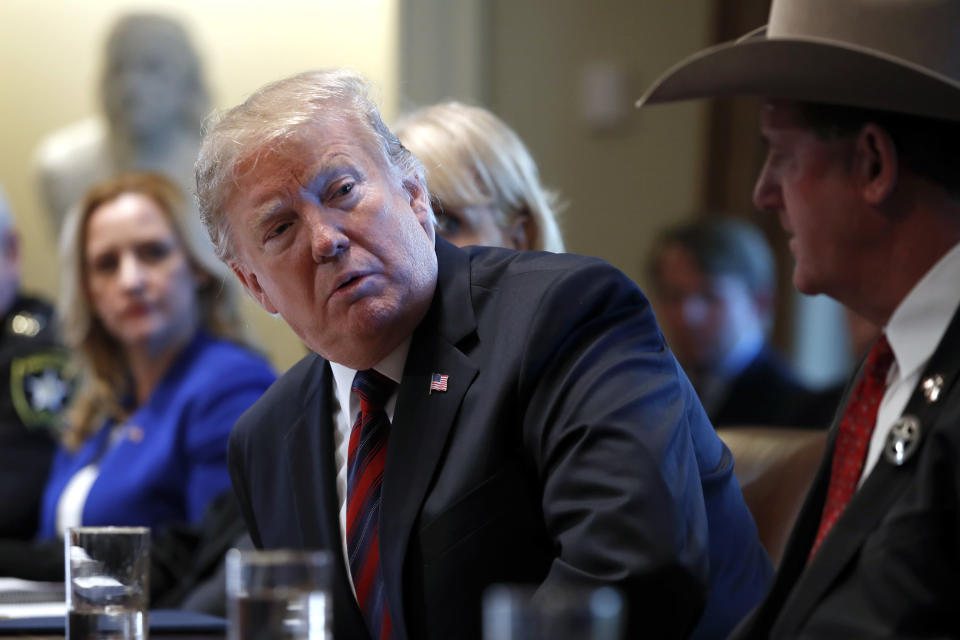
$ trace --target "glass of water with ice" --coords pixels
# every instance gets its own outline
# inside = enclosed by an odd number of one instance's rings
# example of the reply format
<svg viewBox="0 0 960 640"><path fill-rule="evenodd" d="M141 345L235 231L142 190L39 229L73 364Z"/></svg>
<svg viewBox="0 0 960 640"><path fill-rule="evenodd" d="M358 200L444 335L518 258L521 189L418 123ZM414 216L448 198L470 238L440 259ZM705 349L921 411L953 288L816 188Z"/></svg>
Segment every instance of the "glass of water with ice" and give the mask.
<svg viewBox="0 0 960 640"><path fill-rule="evenodd" d="M65 541L65 561L67 620L67 639L72 640L145 640L147 636L149 597L150 531L145 527L73 527L68 529Z"/></svg>
<svg viewBox="0 0 960 640"><path fill-rule="evenodd" d="M226 562L226 581L229 625L228 640L332 640L330 575L329 554L320 551L278 550L261 551L232 549L228 552Z"/></svg>

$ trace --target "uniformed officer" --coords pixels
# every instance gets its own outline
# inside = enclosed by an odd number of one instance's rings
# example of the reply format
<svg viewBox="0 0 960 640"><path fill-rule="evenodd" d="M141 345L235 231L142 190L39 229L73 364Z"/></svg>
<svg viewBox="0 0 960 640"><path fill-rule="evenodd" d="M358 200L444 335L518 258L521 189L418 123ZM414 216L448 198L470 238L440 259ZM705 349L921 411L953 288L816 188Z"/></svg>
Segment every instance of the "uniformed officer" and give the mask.
<svg viewBox="0 0 960 640"><path fill-rule="evenodd" d="M46 302L20 292L19 240L5 198L0 190L0 538L32 538L37 528L38 508L57 438L56 428L70 391L67 370L67 352L58 344L52 307Z"/></svg>

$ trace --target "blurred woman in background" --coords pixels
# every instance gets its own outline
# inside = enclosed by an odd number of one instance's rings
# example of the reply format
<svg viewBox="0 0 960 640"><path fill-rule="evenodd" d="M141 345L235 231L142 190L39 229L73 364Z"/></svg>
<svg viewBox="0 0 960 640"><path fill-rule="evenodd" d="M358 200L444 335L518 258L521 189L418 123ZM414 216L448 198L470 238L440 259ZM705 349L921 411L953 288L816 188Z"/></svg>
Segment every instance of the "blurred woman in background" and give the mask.
<svg viewBox="0 0 960 640"><path fill-rule="evenodd" d="M238 416L263 393L276 377L266 361L243 344L232 288L219 264L208 263L185 230L182 195L172 181L155 174L126 174L105 181L91 189L65 226L61 240L63 289L60 301L65 340L78 357L80 383L64 435L49 476L41 510L39 539L60 538L67 527L79 525L142 525L156 528L168 522L198 523L210 501L230 488L225 456L228 436Z"/></svg>
<svg viewBox="0 0 960 640"><path fill-rule="evenodd" d="M529 152L515 132L496 116L485 109L454 102L447 102L423 108L403 117L393 129L404 144L425 165L429 192L433 197L438 219L437 231L442 237L459 246L482 245L563 252L564 247L556 217L557 197L541 185L538 170Z"/></svg>

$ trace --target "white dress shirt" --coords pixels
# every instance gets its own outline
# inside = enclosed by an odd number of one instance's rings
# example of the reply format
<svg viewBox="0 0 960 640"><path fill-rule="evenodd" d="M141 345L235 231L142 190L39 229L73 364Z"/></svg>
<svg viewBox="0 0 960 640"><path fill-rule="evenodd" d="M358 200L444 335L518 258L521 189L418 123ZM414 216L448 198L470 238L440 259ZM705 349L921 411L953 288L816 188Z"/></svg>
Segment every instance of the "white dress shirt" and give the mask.
<svg viewBox="0 0 960 640"><path fill-rule="evenodd" d="M897 307L884 330L894 355L894 361L888 374L886 391L879 406L876 425L872 435L860 480L860 486L876 465L882 452L889 431L902 414L919 380L921 373L940 342L960 302L960 243L943 256L920 280Z"/></svg>
<svg viewBox="0 0 960 640"><path fill-rule="evenodd" d="M351 588L355 590L349 565L349 557L346 540L346 528L347 461L350 435L356 418L360 410L360 400L351 392L356 370L331 361L330 365L334 376L336 407L333 414L336 475L336 485L339 503L339 517L342 548L347 571L347 575ZM397 383L398 387L394 389L384 408L388 418L392 422L396 406L397 394L410 344L409 337L389 355L372 368ZM342 407L348 407L349 411L344 411Z"/></svg>

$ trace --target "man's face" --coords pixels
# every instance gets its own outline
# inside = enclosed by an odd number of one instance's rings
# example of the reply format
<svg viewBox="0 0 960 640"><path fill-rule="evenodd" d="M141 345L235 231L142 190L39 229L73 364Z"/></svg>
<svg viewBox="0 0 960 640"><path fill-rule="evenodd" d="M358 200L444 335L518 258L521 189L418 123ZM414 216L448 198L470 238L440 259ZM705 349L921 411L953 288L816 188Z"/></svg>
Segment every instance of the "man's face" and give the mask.
<svg viewBox="0 0 960 640"><path fill-rule="evenodd" d="M436 286L437 265L428 196L422 184L408 184L390 167L365 129L357 122L336 123L325 121L310 126L276 152L247 158L241 165L241 176L226 204L236 256L231 267L248 290L268 312L279 313L309 347L330 360L358 369L371 368L411 334L427 311Z"/></svg>
<svg viewBox="0 0 960 640"><path fill-rule="evenodd" d="M754 191L754 203L758 208L776 212L784 229L791 235L789 245L796 261L793 280L799 290L808 294L824 293L842 301L851 287L857 287L862 279L857 272L859 249L870 240L852 166L855 140L846 138L823 140L806 127L796 106L788 102L766 101L761 114L761 132L769 146L767 157Z"/></svg>
<svg viewBox="0 0 960 640"><path fill-rule="evenodd" d="M712 370L719 366L745 332L763 332L763 320L760 309L743 280L733 275L722 274L712 275L704 273L686 248L679 245L668 245L659 252L655 266L657 283L655 289L658 306L658 315L671 348L683 366L692 371Z"/></svg>

